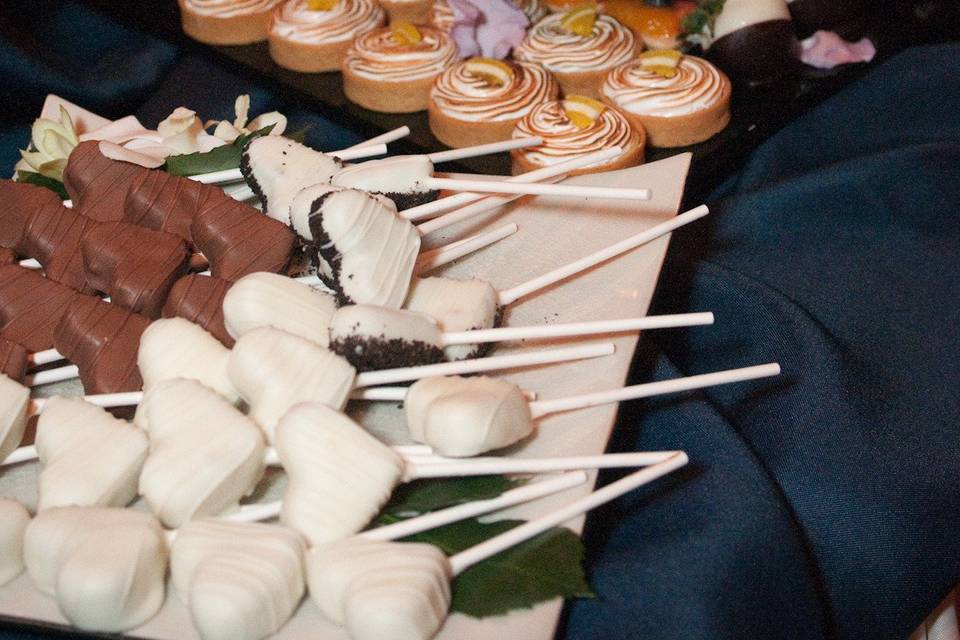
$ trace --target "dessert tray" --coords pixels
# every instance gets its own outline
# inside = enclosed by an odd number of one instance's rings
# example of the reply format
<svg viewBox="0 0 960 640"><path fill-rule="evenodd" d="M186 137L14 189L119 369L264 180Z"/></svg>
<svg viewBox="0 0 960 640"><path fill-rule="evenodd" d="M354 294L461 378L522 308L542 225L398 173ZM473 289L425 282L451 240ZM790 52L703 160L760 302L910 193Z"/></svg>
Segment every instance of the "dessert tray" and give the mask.
<svg viewBox="0 0 960 640"><path fill-rule="evenodd" d="M520 230L512 236L442 269L442 275L484 278L497 287L508 287L672 218L678 211L691 158L688 152L652 163L618 171L582 176L565 181L570 184L652 189L651 201L566 199L544 196L524 199L429 237L432 244L516 222ZM670 240L664 237L511 305L504 325L525 325L633 317L646 314ZM597 359L540 366L505 372L503 376L546 399L623 386L639 336L634 333L588 339L569 338L537 341L537 347L563 346L574 343L615 342L617 353ZM616 404L552 415L538 422L538 435L502 452L517 457L601 454L607 445L617 412ZM556 599L530 609L480 620L455 613L448 618L437 638L468 640L498 638L548 639L553 636L563 601ZM0 589L0 623L49 628L70 629L53 599L35 590L26 572ZM170 588L163 609L148 623L126 634L131 638L198 639L185 606ZM350 414L380 438L392 444L406 444L401 410L396 403L365 403ZM327 622L310 599L304 599L294 616L274 637L329 639L348 638L346 631ZM13 497L31 509L35 508L37 463L27 463L0 469L0 495ZM549 511L591 491L593 475L589 483L493 516L530 518ZM285 480L282 472L273 473L251 500L261 501L280 498ZM79 395L83 392L77 381L45 387L43 395ZM497 356L532 345L520 343L496 346ZM584 519L566 524L579 532Z"/></svg>

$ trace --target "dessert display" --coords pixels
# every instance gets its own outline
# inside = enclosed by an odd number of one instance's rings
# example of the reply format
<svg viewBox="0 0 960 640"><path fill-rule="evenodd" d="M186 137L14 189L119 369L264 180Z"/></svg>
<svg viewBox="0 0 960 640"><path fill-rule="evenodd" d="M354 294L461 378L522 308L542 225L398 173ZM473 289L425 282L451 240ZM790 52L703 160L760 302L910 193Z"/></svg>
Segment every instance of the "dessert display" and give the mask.
<svg viewBox="0 0 960 640"><path fill-rule="evenodd" d="M105 410L77 398L53 397L46 403L38 420L35 444L42 470L39 475L37 511L66 506L126 507L137 496L137 480L148 452L149 442L146 434L126 421L117 419ZM96 469L97 473L88 473L87 469Z"/></svg>
<svg viewBox="0 0 960 640"><path fill-rule="evenodd" d="M442 377L608 356L616 349L611 342L440 363L452 354L464 357L495 340L522 340L698 324L708 320L643 318L478 330L501 323L503 307L677 229L707 213L701 207L506 289L481 279L415 278L426 255L432 264L491 243L483 234L420 252L421 235L502 205L519 193L629 200L649 198L649 190L542 185L538 183L623 154L619 141L593 148L509 181L435 178L432 164L458 155L407 156L350 165L273 136L249 143L242 172L231 169L185 178L82 150L67 162L77 211L22 188L10 192L34 204L9 214L0 206L0 232L8 235L19 258L30 219L45 221L39 228L84 227L69 243L52 230L35 234L52 248L36 251L41 269L12 264L0 285L0 318L14 372L63 357L76 366L87 393L129 391L136 393L31 399L29 387L0 377L0 460L11 466L39 457L40 513L26 529L23 558L38 590L54 597L63 616L78 629L109 633L127 631L152 618L163 603L169 539L175 588L202 638L260 638L280 630L304 596L304 558L308 556L311 596L355 638L381 638L403 633L427 640L441 627L453 601L452 576L512 544L500 538L448 560L435 548L382 543L438 526L441 508L400 529L364 531L389 502L396 486L418 479L648 465L647 469L572 506L580 512L684 464L685 454L671 451L592 456L455 460L438 454L472 455L530 438L540 415L653 393L632 388L531 403L518 386L499 379ZM389 446L342 412L349 398L408 402L410 429L436 445ZM584 476L552 478L481 500L468 499L446 522L492 511L583 483ZM79 246L83 278L72 287L51 280L54 253ZM320 292L286 274L301 246L334 292ZM416 228L387 196L428 201L442 215ZM282 503L261 503L265 466L279 466L288 479ZM574 99L564 117L588 130L611 108ZM263 213L226 195L243 176L263 199ZM39 414L36 449L19 446L28 416ZM106 221L86 213L106 199L120 203L119 216ZM318 578L328 574L311 559L335 551L337 568L326 587ZM530 536L568 520L570 512L529 523ZM138 404L132 425L100 408ZM31 330L52 314L51 344L33 338ZM660 393L697 387L688 378L656 384ZM153 515L119 508L139 495ZM435 201L435 191L447 185L468 191ZM378 541L368 559L353 535ZM421 379L417 392L381 386ZM440 435L437 428L445 412L456 429ZM494 228L486 234L500 239L518 228ZM279 515L282 525L243 524ZM432 217L419 204L408 217ZM508 607L531 606L543 600L530 599ZM81 284L109 299L81 292ZM194 273L206 261L210 274ZM60 294L59 306L42 306ZM35 353L53 345L58 353Z"/></svg>
<svg viewBox="0 0 960 640"><path fill-rule="evenodd" d="M409 113L426 110L430 99L431 89L437 77L449 66L457 60L457 48L453 40L441 30L426 26L415 26L408 22L395 22L390 26L360 34L355 38L342 63L343 87L346 96L353 102L373 111L392 113Z"/></svg>
<svg viewBox="0 0 960 640"><path fill-rule="evenodd" d="M342 62L355 37L385 24L386 14L376 0L285 0L274 13L268 36L271 57L281 66L296 71L311 73L339 70Z"/></svg>
<svg viewBox="0 0 960 640"><path fill-rule="evenodd" d="M463 147L509 139L517 122L531 111L536 105L556 99L559 93L559 86L551 74L538 64L475 58L449 66L437 79L430 93L429 108L429 122L431 130L438 140L451 147Z"/></svg>
<svg viewBox="0 0 960 640"><path fill-rule="evenodd" d="M612 69L635 58L642 47L634 33L609 16L597 13L596 8L585 6L564 14L551 14L531 27L522 44L514 50L513 57L517 60L540 64L554 75L565 95L582 95L595 98L599 96L604 77Z"/></svg>
<svg viewBox="0 0 960 640"><path fill-rule="evenodd" d="M182 28L187 35L201 42L214 45L243 45L266 40L274 8L283 0L178 0L181 13Z"/></svg>
<svg viewBox="0 0 960 640"><path fill-rule="evenodd" d="M751 83L759 83L782 77L797 69L800 52L800 45L794 32L791 17L786 0L726 0L717 14L701 8L703 16L691 15L698 18L694 23L694 31L688 33L687 40L702 45L708 58L714 61L735 80Z"/></svg>
<svg viewBox="0 0 960 640"><path fill-rule="evenodd" d="M24 570L23 557L23 540L26 528L30 521L30 515L24 506L15 500L7 498L0 498L0 586L9 582L20 574Z"/></svg>
<svg viewBox="0 0 960 640"><path fill-rule="evenodd" d="M603 101L615 108L637 129L646 132L648 145L660 147L677 147L691 145L708 139L726 127L730 119L731 83L724 73L702 58L682 54L673 50L644 52L637 60L616 68L607 76L602 90Z"/></svg>
<svg viewBox="0 0 960 640"><path fill-rule="evenodd" d="M591 152L616 147L621 150L617 156L572 172L571 175L618 169L640 164L644 161L646 138L645 130L633 126L619 110L608 107L593 99L581 96L568 96L564 99L541 104L517 124L513 136L520 137L534 135L542 138L544 142L540 146L511 151L512 169L514 175L534 170Z"/></svg>

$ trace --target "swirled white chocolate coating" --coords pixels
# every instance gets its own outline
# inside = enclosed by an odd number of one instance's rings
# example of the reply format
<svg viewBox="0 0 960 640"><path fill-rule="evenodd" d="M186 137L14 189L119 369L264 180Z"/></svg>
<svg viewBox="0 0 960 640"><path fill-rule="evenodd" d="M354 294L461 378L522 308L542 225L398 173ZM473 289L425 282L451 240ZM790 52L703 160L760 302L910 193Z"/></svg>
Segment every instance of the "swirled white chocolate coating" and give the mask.
<svg viewBox="0 0 960 640"><path fill-rule="evenodd" d="M427 544L376 541L355 537L314 548L307 556L307 578L310 594L326 618L339 625L346 625L351 638L358 640L397 638L416 640L432 638L444 621L450 604L451 568L445 556L438 548Z"/></svg>
<svg viewBox="0 0 960 640"><path fill-rule="evenodd" d="M584 37L568 31L561 26L564 14L552 14L535 24L529 31L525 39L514 51L514 59L540 63L551 72L568 73L588 72L613 68L634 58L641 49L633 32L609 16L599 15L589 36Z"/></svg>
<svg viewBox="0 0 960 640"><path fill-rule="evenodd" d="M184 0L184 4L194 13L219 18L229 18L261 13L271 10L284 0Z"/></svg>
<svg viewBox="0 0 960 640"><path fill-rule="evenodd" d="M0 374L0 463L19 446L27 424L27 413L30 402L30 389L3 374Z"/></svg>
<svg viewBox="0 0 960 640"><path fill-rule="evenodd" d="M385 27L358 35L343 61L343 68L356 75L383 82L398 82L435 77L456 60L458 55L457 47L454 41L440 30L430 27L419 27L423 39L414 44L405 44L397 42L390 27Z"/></svg>
<svg viewBox="0 0 960 640"><path fill-rule="evenodd" d="M639 60L618 67L607 76L602 91L603 95L615 103L621 109L634 114L665 117L685 115L711 107L729 93L729 83L715 66L699 57L684 56L678 65L676 76L667 78L644 68Z"/></svg>
<svg viewBox="0 0 960 640"><path fill-rule="evenodd" d="M498 314L498 294L488 282L480 280L458 280L440 277L414 278L405 305L406 309L423 313L434 318L444 332L453 332L493 328ZM446 358L451 361L471 358L481 346L477 344L447 346L444 350Z"/></svg>
<svg viewBox="0 0 960 640"><path fill-rule="evenodd" d="M0 498L0 587L20 574L24 570L23 547L25 531L30 521L30 514L20 503L12 499Z"/></svg>
<svg viewBox="0 0 960 640"><path fill-rule="evenodd" d="M275 447L289 479L282 506L281 521L300 533L314 546L345 538L359 531L370 522L388 500L403 476L404 462L396 453L342 413L316 402L302 402L285 413L277 428Z"/></svg>
<svg viewBox="0 0 960 640"><path fill-rule="evenodd" d="M249 407L249 415L262 429L270 442L274 441L276 425L292 406L304 402L322 403L342 411L353 387L355 371L346 360L309 340L269 326L264 326L245 333L237 341L231 353L229 368L230 377Z"/></svg>
<svg viewBox="0 0 960 640"><path fill-rule="evenodd" d="M579 155L619 145L627 154L640 143L640 135L617 110L608 107L588 128L580 129L569 120L561 100L542 104L537 107L526 117L520 121L514 130L513 137L540 136L544 141L542 145L518 150L519 154L534 164L543 166L552 165ZM617 162L616 158L608 162Z"/></svg>
<svg viewBox="0 0 960 640"><path fill-rule="evenodd" d="M333 9L326 11L314 11L309 8L306 0L288 0L275 12L271 30L273 35L283 39L310 44L314 44L349 41L354 39L357 35L371 30L383 24L385 20L385 13L375 0L340 0Z"/></svg>
<svg viewBox="0 0 960 640"><path fill-rule="evenodd" d="M305 590L304 563L305 543L297 533L284 527L270 524L225 522L211 519L192 522L181 528L171 547L170 562L173 583L182 600L189 603L191 616L202 638L206 640L259 640L272 634L287 621L301 600Z"/></svg>
<svg viewBox="0 0 960 640"><path fill-rule="evenodd" d="M516 120L528 114L535 105L555 99L560 89L552 75L539 65L525 62L509 63L514 72L511 81L502 86L492 85L468 71L466 62L461 62L445 70L438 78L431 92L431 98L438 109L446 115L464 121L483 122Z"/></svg>

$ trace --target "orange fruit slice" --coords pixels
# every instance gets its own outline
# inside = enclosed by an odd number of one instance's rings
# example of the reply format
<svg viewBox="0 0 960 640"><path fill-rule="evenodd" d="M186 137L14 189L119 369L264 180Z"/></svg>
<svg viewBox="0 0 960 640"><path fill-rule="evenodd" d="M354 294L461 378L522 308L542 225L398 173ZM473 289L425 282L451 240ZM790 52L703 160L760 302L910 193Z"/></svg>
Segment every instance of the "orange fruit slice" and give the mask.
<svg viewBox="0 0 960 640"><path fill-rule="evenodd" d="M679 51L670 49L665 50L652 50L641 53L639 57L642 68L665 78L672 78L678 73L677 69L683 56Z"/></svg>
<svg viewBox="0 0 960 640"><path fill-rule="evenodd" d="M488 58L476 57L468 60L465 64L467 72L479 78L489 85L501 87L506 85L513 79L514 71L511 66L500 60Z"/></svg>
<svg viewBox="0 0 960 640"><path fill-rule="evenodd" d="M560 23L561 28L571 33L584 37L591 36L597 17L597 8L595 4L585 4L574 9L565 14Z"/></svg>
<svg viewBox="0 0 960 640"><path fill-rule="evenodd" d="M563 101L564 111L571 122L579 129L585 129L590 127L602 114L606 109L606 105L596 100L584 96L574 95L569 95Z"/></svg>
<svg viewBox="0 0 960 640"><path fill-rule="evenodd" d="M396 21L391 24L392 37L396 43L403 45L409 45L416 44L422 41L422 35L418 29L411 23L406 21Z"/></svg>
<svg viewBox="0 0 960 640"><path fill-rule="evenodd" d="M314 11L328 11L334 9L340 1L338 0L307 0L308 8Z"/></svg>

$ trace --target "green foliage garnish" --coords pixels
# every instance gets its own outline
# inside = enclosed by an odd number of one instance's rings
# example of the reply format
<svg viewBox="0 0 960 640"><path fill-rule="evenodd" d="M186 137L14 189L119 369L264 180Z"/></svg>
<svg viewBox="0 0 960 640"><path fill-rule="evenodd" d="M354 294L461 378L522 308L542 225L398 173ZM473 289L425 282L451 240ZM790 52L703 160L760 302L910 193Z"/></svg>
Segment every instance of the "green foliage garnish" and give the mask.
<svg viewBox="0 0 960 640"><path fill-rule="evenodd" d="M285 134L285 138L286 137L293 140L298 143L303 144L309 132L312 128L312 125L308 124L294 132L289 134Z"/></svg>
<svg viewBox="0 0 960 640"><path fill-rule="evenodd" d="M712 38L714 24L717 17L724 7L725 0L702 0L696 10L686 16L682 23L682 29L685 34L694 35L704 35Z"/></svg>
<svg viewBox="0 0 960 640"><path fill-rule="evenodd" d="M224 170L235 169L239 167L243 150L250 141L256 138L268 135L276 125L272 124L249 134L242 134L231 144L224 145L204 153L198 152L194 153L169 156L163 168L173 175L184 176L190 176Z"/></svg>
<svg viewBox="0 0 960 640"><path fill-rule="evenodd" d="M499 475L458 478L448 478L416 481L404 484L396 489L390 501L384 509L378 522L383 525L404 518L469 502L494 498L507 491L523 484L521 480L511 479Z"/></svg>
<svg viewBox="0 0 960 640"><path fill-rule="evenodd" d="M453 583L452 611L480 618L501 615L517 609L526 609L555 598L594 597L583 570L584 548L579 537L566 528L554 528L537 537L500 554L465 571ZM494 498L524 482L502 476L475 477L418 481L400 486L377 520L378 525L390 524L419 514L473 501ZM487 523L470 519L409 537L406 541L431 543L450 556L522 524L522 520L503 520Z"/></svg>
<svg viewBox="0 0 960 640"><path fill-rule="evenodd" d="M451 610L478 618L502 615L517 609L528 609L555 598L590 598L595 597L583 570L584 547L579 537L567 528L554 528L528 541L516 546L465 571L454 581ZM427 542L440 548L448 555L452 555L522 524L522 520L504 520L486 523L471 519L413 536L408 541Z"/></svg>
<svg viewBox="0 0 960 640"><path fill-rule="evenodd" d="M22 183L29 184L49 189L54 192L63 200L69 199L70 197L61 181L42 175L38 173L21 170L17 172L17 180Z"/></svg>

